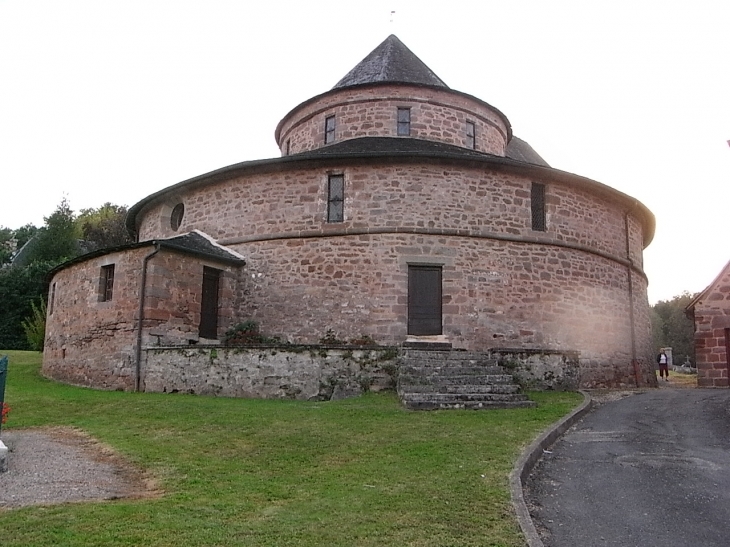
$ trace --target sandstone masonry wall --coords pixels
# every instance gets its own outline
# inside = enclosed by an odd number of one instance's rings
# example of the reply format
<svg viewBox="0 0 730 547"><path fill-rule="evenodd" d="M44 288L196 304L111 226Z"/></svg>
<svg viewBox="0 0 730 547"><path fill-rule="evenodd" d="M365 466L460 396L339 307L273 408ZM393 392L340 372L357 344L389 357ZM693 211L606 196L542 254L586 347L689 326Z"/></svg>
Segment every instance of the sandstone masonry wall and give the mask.
<svg viewBox="0 0 730 547"><path fill-rule="evenodd" d="M50 285L45 344L43 358L43 375L74 385L93 386L105 389L131 389L134 385L134 351L136 336L136 314L138 307L138 290L143 256L150 251L147 247L106 255L70 266L56 273ZM101 302L101 266L115 264L114 290L111 301Z"/></svg>
<svg viewBox="0 0 730 547"><path fill-rule="evenodd" d="M727 346L730 335L730 268L726 268L722 275L715 282L709 291L694 306L695 328L695 348L697 364L698 382L698 387L728 387L728 365Z"/></svg>
<svg viewBox="0 0 730 547"><path fill-rule="evenodd" d="M448 164L406 164L399 165L335 165L328 169L302 169L241 177L181 193L174 198L185 204L185 214L178 232L171 230L169 218L172 207L168 202L152 206L140 216L139 237L141 241L173 235L196 229L206 232L225 244L275 237L330 235L355 231L396 230L438 230L485 236L521 238L527 241L584 247L622 259L626 259L625 207L583 189L546 181L546 208L547 230L543 232L532 231L530 200L532 179L526 177L483 169L458 167ZM345 220L341 223L327 223L327 181L329 173L342 173L345 177ZM638 219L629 213L629 252L635 267L642 268L643 234Z"/></svg>
<svg viewBox="0 0 730 547"><path fill-rule="evenodd" d="M74 264L56 273L50 284L43 371L46 376L69 383L106 389L134 390L136 377L136 353L139 312L139 296L144 258L153 250L152 245L100 256ZM218 319L219 337L231 324L232 318L237 315L235 310L238 273L236 269L163 249L149 261L148 268L142 339L143 346L165 343L187 344L198 339L203 265L223 270L219 291L220 305ZM113 292L111 301L101 302L101 267L112 264L115 268Z"/></svg>
<svg viewBox="0 0 730 547"><path fill-rule="evenodd" d="M400 344L407 335L407 264L432 263L443 265L443 331L457 347L478 350L500 347L579 351L582 386L645 384L652 381L651 339L645 276L641 272L643 237L641 223L626 206L594 194L587 189L546 181L546 232L532 231L530 201L531 179L504 172L431 163L403 165L344 165L326 170L304 169L242 177L178 194L187 209L179 232L202 229L248 258L238 295L237 321L254 317L265 332L294 342L314 343L331 327L346 339L366 334L385 344ZM326 223L327 174L332 172L345 174L345 222ZM152 207L141 216L141 238L171 236L167 203Z"/></svg>
<svg viewBox="0 0 730 547"><path fill-rule="evenodd" d="M248 298L241 310L243 316L257 319L266 333L300 343L317 341L330 327L344 340L368 334L381 344L399 344L407 337L407 264L441 264L443 268L443 333L459 348L482 351L492 348L525 348L580 352L583 386L635 385L635 372L631 364L631 338L626 267L586 253L532 244L517 245L474 238L408 235L361 236L258 242L235 247L249 258L247 289ZM641 345L650 344L648 325L639 325L636 335ZM636 275L638 297L647 290L644 279ZM645 361L646 371L640 372L643 379L651 369L651 360Z"/></svg>
<svg viewBox="0 0 730 547"><path fill-rule="evenodd" d="M467 138L466 125L467 121L475 123L476 150L504 157L508 138L508 127L503 118L490 106L477 99L448 90L418 86L396 85L378 85L338 90L322 95L315 101L305 103L296 108L285 117L277 130L277 141L283 156L287 154L287 142L290 155L325 146L325 118L333 115L336 119L335 142L366 136L397 137L397 111L398 107L411 109L410 138L436 141L471 148Z"/></svg>

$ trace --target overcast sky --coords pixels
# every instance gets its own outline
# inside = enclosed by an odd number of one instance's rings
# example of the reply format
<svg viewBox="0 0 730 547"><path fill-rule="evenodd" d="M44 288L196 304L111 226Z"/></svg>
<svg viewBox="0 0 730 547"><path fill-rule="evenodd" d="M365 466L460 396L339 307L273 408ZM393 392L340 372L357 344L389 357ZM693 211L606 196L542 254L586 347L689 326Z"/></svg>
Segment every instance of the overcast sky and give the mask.
<svg viewBox="0 0 730 547"><path fill-rule="evenodd" d="M704 289L730 258L730 46L730 0L614 0L610 2L579 0L487 0L435 2L416 0L319 1L129 0L0 0L0 226L15 228L31 222L40 226L65 195L75 211L108 202L131 206L146 195L186 179L236 162L279 156L273 134L278 121L300 102L327 90L392 32L452 88L477 96L507 114L516 135L529 142L553 167L592 178L639 199L657 215L657 236L645 252L650 302Z"/></svg>

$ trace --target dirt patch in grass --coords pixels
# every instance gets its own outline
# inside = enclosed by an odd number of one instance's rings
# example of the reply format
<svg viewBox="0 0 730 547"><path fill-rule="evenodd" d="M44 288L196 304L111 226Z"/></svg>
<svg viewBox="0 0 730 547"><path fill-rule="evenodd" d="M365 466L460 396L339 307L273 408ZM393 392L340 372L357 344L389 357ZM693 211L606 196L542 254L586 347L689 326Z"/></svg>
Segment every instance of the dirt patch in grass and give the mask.
<svg viewBox="0 0 730 547"><path fill-rule="evenodd" d="M160 496L161 492L155 481L114 451L78 429L67 427L49 427L20 430L3 430L2 441L8 448L8 471L0 474L0 510L31 505L40 505L97 500L109 500L125 498L147 498Z"/></svg>

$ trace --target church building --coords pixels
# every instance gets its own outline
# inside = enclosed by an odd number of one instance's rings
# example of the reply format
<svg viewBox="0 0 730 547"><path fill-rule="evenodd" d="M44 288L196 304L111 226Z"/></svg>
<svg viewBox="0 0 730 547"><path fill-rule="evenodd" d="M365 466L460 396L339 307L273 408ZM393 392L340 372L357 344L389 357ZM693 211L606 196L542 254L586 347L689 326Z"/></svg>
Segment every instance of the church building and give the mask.
<svg viewBox="0 0 730 547"><path fill-rule="evenodd" d="M147 196L131 208L126 223L136 243L86 254L55 269L50 280L43 373L69 383L112 389L144 389L144 348L218 344L232 325L254 319L263 333L296 344L316 343L330 330L343 340L369 337L384 346L400 347L407 342L431 342L479 353L496 349L577 354L581 387L646 385L655 381L647 288L642 253L653 237L655 225L653 214L636 199L596 181L550 167L526 142L513 135L507 115L479 98L450 88L395 36L391 35L329 90L292 108L274 130L281 157L239 163L175 184Z"/></svg>

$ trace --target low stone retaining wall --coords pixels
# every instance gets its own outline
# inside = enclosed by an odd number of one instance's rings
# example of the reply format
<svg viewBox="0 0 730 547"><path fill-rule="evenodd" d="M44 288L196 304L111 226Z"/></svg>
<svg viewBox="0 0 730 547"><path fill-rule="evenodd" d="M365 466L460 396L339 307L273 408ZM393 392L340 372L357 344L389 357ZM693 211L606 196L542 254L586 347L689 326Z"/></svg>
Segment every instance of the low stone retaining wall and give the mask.
<svg viewBox="0 0 730 547"><path fill-rule="evenodd" d="M542 390L577 390L580 386L581 374L579 352L563 352L548 350L500 349L489 352L491 356L497 359L497 364L503 367L508 373L512 374L516 381L524 388Z"/></svg>
<svg viewBox="0 0 730 547"><path fill-rule="evenodd" d="M358 396L369 390L375 391L394 389L401 353L398 347L372 347L364 348L313 346L271 346L237 347L208 346L178 347L151 347L144 349L141 371L141 389L148 392L186 393L230 397L265 398L282 398L306 400L327 400ZM531 389L573 390L578 388L580 373L578 354L540 350L516 350L485 351L486 358L493 358L524 387Z"/></svg>
<svg viewBox="0 0 730 547"><path fill-rule="evenodd" d="M192 347L157 347L144 349L141 384L143 390L149 392L177 392L232 397L267 398L281 398L307 400L329 400L357 396L368 390L394 389L399 349L390 347L336 348L320 346L268 346L246 347L197 346Z"/></svg>

